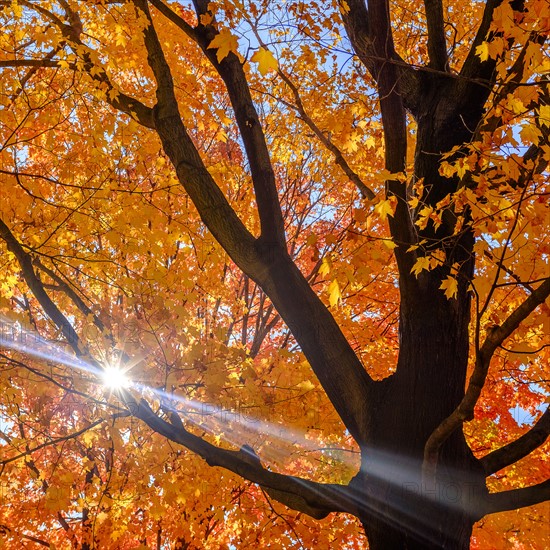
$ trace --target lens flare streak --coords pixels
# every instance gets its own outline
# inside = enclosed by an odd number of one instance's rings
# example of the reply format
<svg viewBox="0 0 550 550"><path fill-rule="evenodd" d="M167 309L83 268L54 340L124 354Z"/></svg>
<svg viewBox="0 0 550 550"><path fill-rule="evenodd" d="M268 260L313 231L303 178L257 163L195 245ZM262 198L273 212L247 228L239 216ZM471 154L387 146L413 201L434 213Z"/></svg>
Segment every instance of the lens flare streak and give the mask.
<svg viewBox="0 0 550 550"><path fill-rule="evenodd" d="M100 384L114 392L123 389L131 389L144 395L155 396L162 403L182 416L190 424L239 448L252 437L263 437L260 443L262 462L273 467L289 457L288 445L292 450L318 452L320 443L308 440L305 431L292 430L279 424L274 424L237 411L227 410L213 404L190 399L132 381L128 375L129 367L116 364L108 364L102 369L73 356L66 351L39 336L35 332L24 329L21 325L0 317L0 347L14 350L36 358L63 365L94 375ZM406 508L407 496L418 495L426 501L441 502L442 497L439 491L421 491L421 465L403 456L369 449L366 459L367 469L366 478L387 488L382 493L365 495L360 491L345 494L356 505L379 517L399 521L405 529L429 542L429 518L420 510ZM462 509L465 513L475 505L474 495L446 495L443 506ZM460 480L460 488L478 485L468 482L460 472L450 472L451 478ZM342 463L351 467L358 466L358 460L353 457L338 459ZM458 491L458 484L453 490Z"/></svg>

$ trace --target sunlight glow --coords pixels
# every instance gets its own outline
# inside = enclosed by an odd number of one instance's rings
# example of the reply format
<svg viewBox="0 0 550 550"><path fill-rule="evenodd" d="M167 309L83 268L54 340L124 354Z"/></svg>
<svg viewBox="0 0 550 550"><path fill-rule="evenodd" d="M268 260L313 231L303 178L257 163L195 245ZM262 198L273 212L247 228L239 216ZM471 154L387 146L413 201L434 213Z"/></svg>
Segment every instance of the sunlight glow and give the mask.
<svg viewBox="0 0 550 550"><path fill-rule="evenodd" d="M308 439L304 429L293 429L284 424L274 423L254 417L246 408L227 409L213 403L198 401L140 383L135 372L133 381L128 375L130 370L143 361L144 356L130 358L119 349L98 361L92 358L90 363L73 355L61 346L48 341L17 323L0 316L0 349L10 349L53 363L62 364L93 376L93 383L99 383L112 394L130 388L136 393L159 400L162 408L177 413L186 424L191 424L202 431L241 449L243 441L250 442L265 465L278 467L294 452L319 452L320 441ZM430 546L438 539L431 522L431 512L433 504L469 513L481 506L486 493L480 492L476 479L470 479L469 474L447 468L448 482L444 476L434 487L426 487L422 477L422 464L417 459L369 447L363 468L365 476L376 490L366 499L361 488L343 496L339 487L334 485L334 497L350 499L352 505L364 507L377 517L389 519ZM358 470L358 456L343 455L334 460ZM416 505L410 506L411 499Z"/></svg>
<svg viewBox="0 0 550 550"><path fill-rule="evenodd" d="M131 385L131 381L126 374L126 370L119 367L111 365L107 365L102 373L103 385L113 391L122 389L127 388Z"/></svg>

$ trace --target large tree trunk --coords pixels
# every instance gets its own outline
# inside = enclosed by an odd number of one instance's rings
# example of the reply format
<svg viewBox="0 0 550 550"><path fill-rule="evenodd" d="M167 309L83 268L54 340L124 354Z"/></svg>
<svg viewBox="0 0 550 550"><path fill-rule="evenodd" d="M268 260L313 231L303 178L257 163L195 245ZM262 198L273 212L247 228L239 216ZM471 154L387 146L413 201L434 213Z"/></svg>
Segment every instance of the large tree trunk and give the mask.
<svg viewBox="0 0 550 550"><path fill-rule="evenodd" d="M433 273L421 278L414 294L403 297L401 312L400 352L397 373L379 384L378 390L368 399L375 422L371 425L361 474L355 482L363 483L377 508L366 510L365 527L371 549L426 548L468 549L472 527L477 517L478 502L485 494L484 474L459 431L442 448L436 483L431 486L422 481L421 472L424 444L437 425L453 411L463 397L468 355L468 323L469 301L463 290L460 300L448 300L438 288L441 280Z"/></svg>
<svg viewBox="0 0 550 550"><path fill-rule="evenodd" d="M440 248L445 251L448 265L420 273L418 277L402 269L400 275L400 349L396 373L377 384L368 398L369 416L374 421L369 425L364 449L362 470L353 483L365 489L377 504L375 509L365 510L364 525L371 549L468 548L473 524L478 518L479 504L486 494L484 474L478 462L474 457L461 432L456 432L443 446L438 466L436 484L429 486L422 480L421 470L425 443L435 428L452 413L464 396L469 354L470 293L468 287L473 275L473 236L468 229L457 237L452 236L453 228L444 224L437 232L429 225L419 238L426 238L432 251ZM435 127L445 128L432 119L428 124L420 123L414 176L424 179L424 204L433 205L457 187L457 183L439 176L439 154L466 140L463 132L456 131L442 143ZM440 287L452 264L459 265L457 298L448 299Z"/></svg>

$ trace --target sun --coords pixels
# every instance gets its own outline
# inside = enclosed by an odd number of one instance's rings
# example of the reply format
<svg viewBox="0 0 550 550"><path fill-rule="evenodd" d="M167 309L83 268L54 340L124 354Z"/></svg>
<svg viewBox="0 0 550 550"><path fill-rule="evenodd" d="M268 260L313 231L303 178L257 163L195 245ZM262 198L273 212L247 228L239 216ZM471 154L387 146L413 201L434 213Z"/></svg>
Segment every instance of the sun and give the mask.
<svg viewBox="0 0 550 550"><path fill-rule="evenodd" d="M126 370L118 366L107 365L103 371L102 374L103 385L113 391L119 390L127 388L132 384L129 378L126 373Z"/></svg>

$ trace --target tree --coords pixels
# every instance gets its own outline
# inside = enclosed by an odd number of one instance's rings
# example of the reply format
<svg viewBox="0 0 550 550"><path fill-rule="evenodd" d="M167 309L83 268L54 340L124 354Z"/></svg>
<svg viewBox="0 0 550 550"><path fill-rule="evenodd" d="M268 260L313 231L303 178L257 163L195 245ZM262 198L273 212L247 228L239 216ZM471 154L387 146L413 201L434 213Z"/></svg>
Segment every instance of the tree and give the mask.
<svg viewBox="0 0 550 550"><path fill-rule="evenodd" d="M331 2L211 2L17 0L1 2L2 125L2 309L4 313L2 463L9 494L0 521L5 539L79 547L191 546L266 545L261 523L280 517L267 536L280 547L361 544L353 517L363 526L370 548L465 548L489 541L498 547L509 520L492 514L533 506L521 519L543 519L550 490L545 442L550 431L545 370L549 291L546 188L550 124L546 14L543 1L389 3L377 0ZM110 393L97 383L115 361L128 369L133 385ZM188 479L209 479L209 496L201 485L186 489ZM473 535L474 523L488 517Z"/></svg>

